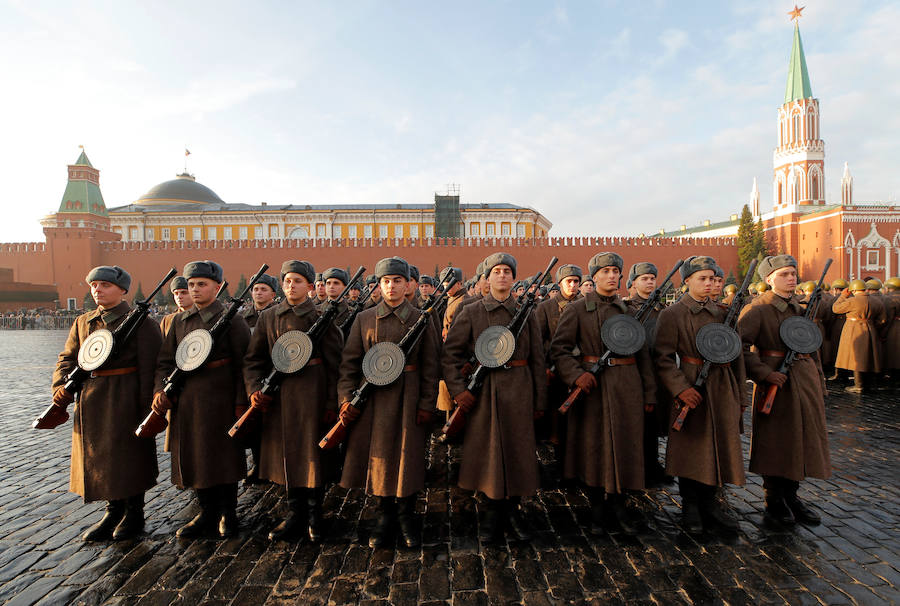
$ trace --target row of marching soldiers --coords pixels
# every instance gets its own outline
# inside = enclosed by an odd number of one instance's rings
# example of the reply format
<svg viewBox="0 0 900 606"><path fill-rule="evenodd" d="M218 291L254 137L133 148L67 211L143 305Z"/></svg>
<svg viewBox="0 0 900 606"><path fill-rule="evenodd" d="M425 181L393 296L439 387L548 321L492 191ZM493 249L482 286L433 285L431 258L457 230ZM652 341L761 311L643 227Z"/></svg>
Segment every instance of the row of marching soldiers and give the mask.
<svg viewBox="0 0 900 606"><path fill-rule="evenodd" d="M474 296L457 285L448 290L444 317L431 321L404 360L397 380L375 390L365 406L353 405L354 393L364 380L363 359L377 342L400 342L422 313L410 265L396 256L378 261L372 292L348 327L346 315L330 326L301 370L284 377L274 397L261 388L273 368L272 347L287 331L308 331L324 308L310 294L318 277L308 261L285 261L279 274L284 299L275 304L276 278L266 275L253 287L255 305L232 320L203 365L188 374L176 399L162 388L177 365L178 344L193 330L212 327L226 310L217 297L224 270L213 261L190 262L171 286L181 310L163 319L162 329L149 319L73 394L64 388L86 337L100 328L114 329L130 309L125 299L132 279L121 267L100 266L86 276L98 309L80 316L73 325L53 378L53 405L61 415L76 398L69 488L88 501L107 500L106 515L84 535L85 540L124 539L142 532L144 493L157 482L155 440L136 436L134 429L149 412L168 418L166 449L171 452L171 480L178 488L195 490L201 512L176 532L180 538L237 533L237 485L246 475L245 444L229 437L228 428L250 408L257 412L259 442L252 446L258 477L285 486L286 514L269 535L272 540L306 535L312 541L322 540L322 499L332 461L318 446L323 433L336 422L348 429L339 483L346 488L364 488L378 514L369 542L374 548L392 543L397 526L407 547L420 544L415 512L417 494L425 487L426 445L437 410L460 410L467 417L458 486L483 495L479 534L485 542L500 540L506 531L519 540L530 536L519 502L539 490L535 427L548 427L558 443L565 477L579 482L592 503L591 531L600 531L609 512L625 532L639 532L640 518L625 496L664 476L678 477L685 529L695 533L712 526L736 529L737 522L718 487L745 483L740 438L746 376L756 383L754 398L773 384L780 387L771 414L755 414L749 470L764 476L767 519L780 523L818 523L818 515L797 497L799 482L805 477L827 478L830 472L824 413L824 378L817 353L799 356L788 375L776 371L785 349L777 329L785 318L805 312L796 294L797 262L787 254L765 258L758 269L772 289L744 308L738 327L745 347L730 364L712 364L703 389L693 387L704 362L694 339L704 325L723 321L727 307L714 297L723 273L711 257L689 257L679 270L688 292L672 306L654 308L655 337L632 356L609 356L600 329L615 315L632 314L655 287L657 269L647 262L634 265L627 279L634 294L624 301L618 294L625 262L616 253L599 253L588 262L588 277L575 265L561 266L556 275L560 293L537 306L517 336L510 360L489 372L480 388L472 392L469 381L478 337L489 326L509 324L517 312L515 257L495 252L478 265ZM556 409L568 391L577 388L586 394L563 419ZM658 469L658 436L668 434L665 471ZM669 429L683 406L691 410L679 432ZM321 277L347 283L347 273L333 268ZM448 267L440 281L461 280L462 270ZM603 358L603 372L588 372ZM594 289L582 288L589 277Z"/></svg>

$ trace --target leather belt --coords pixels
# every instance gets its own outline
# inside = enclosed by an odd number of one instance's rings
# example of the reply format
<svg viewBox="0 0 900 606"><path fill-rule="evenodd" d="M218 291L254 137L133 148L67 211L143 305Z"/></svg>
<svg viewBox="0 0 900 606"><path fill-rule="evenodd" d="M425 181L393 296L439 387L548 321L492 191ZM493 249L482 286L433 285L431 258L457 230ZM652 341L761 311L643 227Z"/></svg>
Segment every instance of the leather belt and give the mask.
<svg viewBox="0 0 900 606"><path fill-rule="evenodd" d="M785 358L786 352L777 350L762 350L759 352L761 357ZM799 359L810 358L810 355L808 354L795 353L795 358Z"/></svg>
<svg viewBox="0 0 900 606"><path fill-rule="evenodd" d="M411 364L409 365L404 366L403 371L404 372L414 372L418 369L416 364Z"/></svg>
<svg viewBox="0 0 900 606"><path fill-rule="evenodd" d="M204 367L210 369L221 367L228 364L232 361L231 357L224 358L212 361L205 364Z"/></svg>
<svg viewBox="0 0 900 606"><path fill-rule="evenodd" d="M679 354L680 359L685 362L689 363L696 366L702 366L705 362L703 359ZM730 363L719 364L717 363L711 363L711 366L726 367L730 366Z"/></svg>
<svg viewBox="0 0 900 606"><path fill-rule="evenodd" d="M528 360L524 359L517 360L510 360L504 365L507 367L522 367L528 365Z"/></svg>
<svg viewBox="0 0 900 606"><path fill-rule="evenodd" d="M128 375L135 372L139 369L136 366L132 367L125 367L112 369L100 370L91 371L90 377L92 378L110 376Z"/></svg>
<svg viewBox="0 0 900 606"><path fill-rule="evenodd" d="M636 358L632 356L628 357L608 357L606 364L609 366L619 366L632 365L636 364ZM600 361L602 357L596 356L585 355L581 357L582 362L592 364Z"/></svg>

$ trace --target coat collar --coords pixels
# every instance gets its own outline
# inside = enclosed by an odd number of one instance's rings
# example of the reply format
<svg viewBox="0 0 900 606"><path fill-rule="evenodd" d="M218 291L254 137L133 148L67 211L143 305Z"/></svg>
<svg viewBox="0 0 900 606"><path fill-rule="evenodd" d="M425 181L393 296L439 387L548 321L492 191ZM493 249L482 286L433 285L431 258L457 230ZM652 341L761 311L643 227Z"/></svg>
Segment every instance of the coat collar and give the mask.
<svg viewBox="0 0 900 606"><path fill-rule="evenodd" d="M502 306L508 310L511 314L515 315L516 311L516 298L510 291L510 294L505 301L497 301L490 293L482 298L482 304L488 312L490 312Z"/></svg>
<svg viewBox="0 0 900 606"><path fill-rule="evenodd" d="M89 314L88 323L98 319L102 320L105 325L110 325L120 318L127 314L130 309L130 305L124 300L112 308L105 310L98 308Z"/></svg>
<svg viewBox="0 0 900 606"><path fill-rule="evenodd" d="M186 320L194 314L198 314L203 322L207 324L224 309L224 305L219 300L215 300L213 303L201 310L195 305L182 313L181 320Z"/></svg>
<svg viewBox="0 0 900 606"><path fill-rule="evenodd" d="M628 313L627 304L616 294L609 296L600 295L595 291L588 293L585 297L585 305L586 311L591 312L596 311L602 304L609 304L617 308L623 313Z"/></svg>
<svg viewBox="0 0 900 606"><path fill-rule="evenodd" d="M281 301L276 307L276 314L281 315L293 311L298 316L302 317L311 313L316 314L316 306L313 299L308 298L295 306L291 306L286 299Z"/></svg>
<svg viewBox="0 0 900 606"><path fill-rule="evenodd" d="M392 307L383 300L376 305L376 315L377 319L382 319L392 314L396 315L402 322L406 322L410 315L414 307L405 299L396 307Z"/></svg>
<svg viewBox="0 0 900 606"><path fill-rule="evenodd" d="M804 313L804 308L797 295L793 295L788 299L786 300L772 291L767 291L760 296L761 303L770 304L780 312L785 312L789 307L793 309L795 313L800 314Z"/></svg>
<svg viewBox="0 0 900 606"><path fill-rule="evenodd" d="M581 294L577 291L571 299L567 299L560 294L557 298L556 301L559 311L562 312L565 307L570 303L574 302L580 298L581 298Z"/></svg>
<svg viewBox="0 0 900 606"><path fill-rule="evenodd" d="M689 293L685 293L685 295L680 299L679 303L687 307L692 314L697 314L706 311L713 314L717 307L716 302L710 297L701 302L694 299Z"/></svg>

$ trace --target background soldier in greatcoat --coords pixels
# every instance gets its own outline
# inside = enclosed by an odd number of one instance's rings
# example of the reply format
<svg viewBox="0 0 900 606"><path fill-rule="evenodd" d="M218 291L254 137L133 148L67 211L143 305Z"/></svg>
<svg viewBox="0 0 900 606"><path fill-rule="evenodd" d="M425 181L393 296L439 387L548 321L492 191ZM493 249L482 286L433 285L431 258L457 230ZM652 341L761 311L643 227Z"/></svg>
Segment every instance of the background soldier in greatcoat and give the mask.
<svg viewBox="0 0 900 606"><path fill-rule="evenodd" d="M308 537L314 542L321 540L321 505L327 473L323 463L323 453L317 444L322 434L336 419L337 400L336 385L344 336L332 322L314 349L306 366L295 373L283 377L274 398L261 392L262 382L272 371L271 349L280 336L294 330L308 332L324 308L317 308L307 295L315 276L314 268L306 261L286 261L281 269L285 300L261 314L252 336L244 362L244 378L251 405L260 410L262 443L259 476L285 487L288 506L288 512L284 520L269 533L269 539L276 540L292 536L306 513Z"/></svg>
<svg viewBox="0 0 900 606"><path fill-rule="evenodd" d="M151 318L145 318L139 329L127 342L118 344L117 356L92 373L82 386L74 411L69 490L83 496L85 501L107 500L105 516L82 537L87 541L130 538L141 532L144 524L143 509L145 491L155 485L158 471L155 440L135 437L134 429L149 412L156 356L162 340L159 326ZM100 266L91 270L86 279L98 308L76 318L58 360L52 383L54 404L64 408L75 399L63 387L69 372L75 368L81 343L93 332L102 328L114 330L131 310L124 298L130 287L131 279L126 271L116 266Z"/></svg>
<svg viewBox="0 0 900 606"><path fill-rule="evenodd" d="M177 310L177 311L163 317L160 323L161 332L164 337L167 334L171 326L172 321L177 314L184 311L192 306L193 302L189 295L187 280L182 276L176 276L170 283L170 287Z"/></svg>
<svg viewBox="0 0 900 606"><path fill-rule="evenodd" d="M345 289L350 279L350 275L343 269L332 267L322 272L322 276L325 282L326 302L336 300ZM347 318L350 312L349 305L346 299L337 303L338 308L338 312L333 323L338 327L342 325Z"/></svg>
<svg viewBox="0 0 900 606"><path fill-rule="evenodd" d="M869 374L881 372L881 348L880 333L886 321L885 309L879 297L870 296L862 280L853 280L834 302L831 308L835 314L845 314L845 321L841 334L835 366L853 372L854 384L845 389L850 392L859 393L869 386Z"/></svg>
<svg viewBox="0 0 900 606"><path fill-rule="evenodd" d="M246 472L246 460L243 448L226 434L236 419L236 407L247 405L241 367L250 336L250 329L240 315L235 316L221 338L216 341L206 364L186 375L176 400L172 403L163 392L164 380L176 367L175 356L178 345L187 334L196 329L210 329L224 312L224 305L214 297L223 279L222 268L212 261L197 261L186 264L183 274L187 279L195 306L176 316L160 350L157 366L153 410L162 416L169 412L169 422L166 438L166 450L171 452L171 476L173 484L180 488L191 488L196 491L201 511L197 516L176 532L179 537L198 537L214 529L223 537L236 534L238 523L236 515L237 484Z"/></svg>

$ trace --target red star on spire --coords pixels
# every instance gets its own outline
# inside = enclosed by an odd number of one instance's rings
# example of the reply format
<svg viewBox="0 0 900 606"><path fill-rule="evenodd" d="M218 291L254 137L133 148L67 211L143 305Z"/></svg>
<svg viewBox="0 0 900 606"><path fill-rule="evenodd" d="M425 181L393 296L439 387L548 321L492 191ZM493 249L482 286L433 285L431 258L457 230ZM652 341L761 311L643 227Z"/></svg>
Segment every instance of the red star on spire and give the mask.
<svg viewBox="0 0 900 606"><path fill-rule="evenodd" d="M798 19L802 16L802 11L806 7L799 7L799 9L795 3L793 10L787 13L791 18L792 21Z"/></svg>

